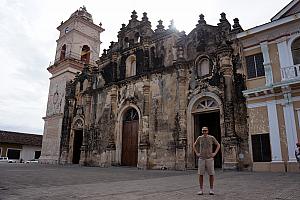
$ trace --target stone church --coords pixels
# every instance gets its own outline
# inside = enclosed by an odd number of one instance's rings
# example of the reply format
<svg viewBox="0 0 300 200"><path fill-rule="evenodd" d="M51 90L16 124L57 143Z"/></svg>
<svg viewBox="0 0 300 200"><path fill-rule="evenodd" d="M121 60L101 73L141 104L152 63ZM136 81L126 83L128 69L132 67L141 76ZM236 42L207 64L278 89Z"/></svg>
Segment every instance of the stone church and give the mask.
<svg viewBox="0 0 300 200"><path fill-rule="evenodd" d="M58 26L59 35L54 63L49 66L48 70L51 74L47 110L45 121L42 155L39 161L43 163L79 164L91 166L132 166L144 169L173 169L182 170L194 168L198 165L191 147L205 125L221 144L221 149L215 159L215 166L224 169L239 169L248 168L252 163L249 155L246 101L242 92L245 88L245 77L242 69L241 50L235 38L236 34L243 31L238 19L234 19L233 26L226 18L225 13L221 13L218 25L208 25L202 13L195 27L190 33L181 32L176 29L172 21L168 27L164 26L162 20L154 29L145 12L140 19L134 10L127 24L123 24L117 34L118 42L112 42L108 49L104 49L100 58L100 33L105 30L100 25L94 24L91 14L87 12L86 8L82 7L71 15L69 19Z"/></svg>

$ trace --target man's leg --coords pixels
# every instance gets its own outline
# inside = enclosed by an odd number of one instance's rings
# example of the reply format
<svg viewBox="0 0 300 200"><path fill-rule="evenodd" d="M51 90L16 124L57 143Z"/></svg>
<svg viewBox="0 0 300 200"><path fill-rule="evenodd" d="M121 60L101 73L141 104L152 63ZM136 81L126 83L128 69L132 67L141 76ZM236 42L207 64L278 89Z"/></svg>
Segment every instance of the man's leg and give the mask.
<svg viewBox="0 0 300 200"><path fill-rule="evenodd" d="M214 168L214 160L212 157L211 159L207 159L206 161L208 173L209 174L210 190L209 194L212 195L214 194L213 187L214 189L214 177L215 173Z"/></svg>
<svg viewBox="0 0 300 200"><path fill-rule="evenodd" d="M203 175L199 175L199 180L200 190L203 190Z"/></svg>
<svg viewBox="0 0 300 200"><path fill-rule="evenodd" d="M214 184L214 175L210 175L209 178L210 185L210 189L213 190Z"/></svg>
<svg viewBox="0 0 300 200"><path fill-rule="evenodd" d="M200 191L196 194L201 195L203 194L203 176L205 172L205 160L199 159L198 162L198 169L199 181Z"/></svg>

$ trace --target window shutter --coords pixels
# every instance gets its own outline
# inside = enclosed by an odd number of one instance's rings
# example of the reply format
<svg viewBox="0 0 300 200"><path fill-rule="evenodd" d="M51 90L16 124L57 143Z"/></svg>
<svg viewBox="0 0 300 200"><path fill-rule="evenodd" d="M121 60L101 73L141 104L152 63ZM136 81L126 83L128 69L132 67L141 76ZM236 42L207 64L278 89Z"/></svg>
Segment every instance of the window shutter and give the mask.
<svg viewBox="0 0 300 200"><path fill-rule="evenodd" d="M263 58L263 54L259 53L261 54L256 54L255 57L255 61L257 73L257 77L264 76L265 74L263 62L264 62Z"/></svg>
<svg viewBox="0 0 300 200"><path fill-rule="evenodd" d="M246 61L247 73L248 79L256 77L256 71L255 67L254 56L248 56L246 57Z"/></svg>

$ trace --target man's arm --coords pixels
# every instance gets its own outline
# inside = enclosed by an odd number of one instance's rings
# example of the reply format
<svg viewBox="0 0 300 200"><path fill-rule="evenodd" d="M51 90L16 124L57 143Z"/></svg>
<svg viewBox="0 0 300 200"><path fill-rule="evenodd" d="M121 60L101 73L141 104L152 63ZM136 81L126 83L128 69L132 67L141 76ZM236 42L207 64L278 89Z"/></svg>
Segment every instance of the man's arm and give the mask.
<svg viewBox="0 0 300 200"><path fill-rule="evenodd" d="M198 143L199 137L198 137L194 143L193 145L193 149L196 155L199 156L200 153L197 151L196 144Z"/></svg>
<svg viewBox="0 0 300 200"><path fill-rule="evenodd" d="M212 156L213 157L215 157L218 152L220 148L220 144L219 143L216 139L217 138L213 137L213 141L214 143L217 147L215 151Z"/></svg>

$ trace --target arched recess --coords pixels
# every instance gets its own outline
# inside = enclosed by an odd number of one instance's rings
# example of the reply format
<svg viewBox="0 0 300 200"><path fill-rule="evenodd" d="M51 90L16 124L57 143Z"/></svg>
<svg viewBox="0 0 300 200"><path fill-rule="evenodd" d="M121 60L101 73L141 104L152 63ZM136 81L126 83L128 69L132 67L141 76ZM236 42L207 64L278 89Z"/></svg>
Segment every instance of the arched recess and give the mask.
<svg viewBox="0 0 300 200"><path fill-rule="evenodd" d="M127 101L124 106L123 106L118 110L116 126L116 163L122 164L122 156L123 142L122 144L123 136L123 130L124 122L123 124L124 118L124 117L126 114L130 109L134 109L137 112L138 116L138 133L137 137L138 141L137 142L137 146L139 145L140 141L140 135L142 131L142 126L141 113L139 108L134 104Z"/></svg>
<svg viewBox="0 0 300 200"><path fill-rule="evenodd" d="M126 77L128 77L135 76L136 74L136 56L134 55L130 55L126 60Z"/></svg>
<svg viewBox="0 0 300 200"><path fill-rule="evenodd" d="M198 78L199 76L199 78L210 74L211 72L211 63L208 57L206 56L200 56L195 60L196 72Z"/></svg>
<svg viewBox="0 0 300 200"><path fill-rule="evenodd" d="M210 92L203 92L197 95L196 95L190 100L187 111L187 167L190 168L194 168L195 166L195 158L193 148L193 144L196 139L195 136L195 118L197 114L204 114L217 112L219 116L218 117L220 121L220 137L224 137L225 133L224 122L224 113L221 99L214 93ZM223 154L223 148L221 148L222 156Z"/></svg>
<svg viewBox="0 0 300 200"><path fill-rule="evenodd" d="M84 136L84 130L83 132L84 126L84 120L82 117L76 116L74 119L71 127L72 127L70 138L70 143L71 149L69 153L69 162L73 164L79 164L79 162L81 159L81 148L83 144Z"/></svg>
<svg viewBox="0 0 300 200"><path fill-rule="evenodd" d="M89 63L90 59L90 47L88 45L84 45L82 48L81 55L81 61L86 62L84 63Z"/></svg>

